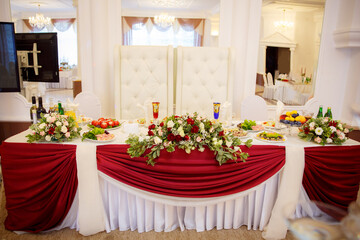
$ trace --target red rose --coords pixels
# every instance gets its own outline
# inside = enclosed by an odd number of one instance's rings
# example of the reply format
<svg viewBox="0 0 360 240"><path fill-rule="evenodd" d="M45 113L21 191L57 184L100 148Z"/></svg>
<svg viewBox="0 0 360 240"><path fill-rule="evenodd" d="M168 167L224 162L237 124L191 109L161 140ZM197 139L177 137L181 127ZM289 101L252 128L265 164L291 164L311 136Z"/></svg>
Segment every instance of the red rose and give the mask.
<svg viewBox="0 0 360 240"><path fill-rule="evenodd" d="M180 117L176 115L175 117L174 115L174 118L178 118Z"/></svg>
<svg viewBox="0 0 360 240"><path fill-rule="evenodd" d="M48 132L50 135L53 135L55 130L55 128L53 127L51 127Z"/></svg>
<svg viewBox="0 0 360 240"><path fill-rule="evenodd" d="M307 134L309 133L310 129L307 127L304 128L304 133Z"/></svg>
<svg viewBox="0 0 360 240"><path fill-rule="evenodd" d="M224 131L220 131L222 132L219 132L219 136L224 136Z"/></svg>
<svg viewBox="0 0 360 240"><path fill-rule="evenodd" d="M199 129L200 128L196 125L192 127L191 132L194 133L198 133Z"/></svg>
<svg viewBox="0 0 360 240"><path fill-rule="evenodd" d="M337 122L335 121L330 121L329 124L329 126L333 126L336 127L337 126Z"/></svg>
<svg viewBox="0 0 360 240"><path fill-rule="evenodd" d="M164 122L161 122L160 125L160 127L163 127L164 126Z"/></svg>
<svg viewBox="0 0 360 240"><path fill-rule="evenodd" d="M155 128L155 124L151 124L153 125L149 125L148 129L149 127L149 131L150 130Z"/></svg>
<svg viewBox="0 0 360 240"><path fill-rule="evenodd" d="M330 137L333 139L335 137L335 133L332 133Z"/></svg>
<svg viewBox="0 0 360 240"><path fill-rule="evenodd" d="M175 140L175 137L173 133L170 133L167 137L168 142L169 141L171 141Z"/></svg>
<svg viewBox="0 0 360 240"><path fill-rule="evenodd" d="M171 132L171 128L167 128L167 131L170 132Z"/></svg>
<svg viewBox="0 0 360 240"><path fill-rule="evenodd" d="M150 130L149 129L148 134L149 136L153 136L155 134Z"/></svg>
<svg viewBox="0 0 360 240"><path fill-rule="evenodd" d="M194 124L194 120L190 118L189 119L188 117L187 122L189 125L193 125Z"/></svg>
<svg viewBox="0 0 360 240"><path fill-rule="evenodd" d="M184 139L187 140L189 140L191 138L187 135L185 135Z"/></svg>
<svg viewBox="0 0 360 240"><path fill-rule="evenodd" d="M175 137L177 142L178 140L178 142L182 140L182 137L180 135L176 135Z"/></svg>

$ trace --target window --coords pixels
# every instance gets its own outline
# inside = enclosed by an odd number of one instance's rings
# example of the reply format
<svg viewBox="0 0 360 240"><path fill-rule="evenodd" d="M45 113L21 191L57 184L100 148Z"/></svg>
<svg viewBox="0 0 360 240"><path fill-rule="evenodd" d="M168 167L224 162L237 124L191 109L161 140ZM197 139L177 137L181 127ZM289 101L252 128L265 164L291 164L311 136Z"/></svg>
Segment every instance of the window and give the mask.
<svg viewBox="0 0 360 240"><path fill-rule="evenodd" d="M155 45L166 46L171 45L175 47L180 46L202 46L202 41L204 33L204 19L176 19L175 24L169 27L163 28L159 26L154 23L152 18L144 17L123 17L122 25L123 33L123 45Z"/></svg>

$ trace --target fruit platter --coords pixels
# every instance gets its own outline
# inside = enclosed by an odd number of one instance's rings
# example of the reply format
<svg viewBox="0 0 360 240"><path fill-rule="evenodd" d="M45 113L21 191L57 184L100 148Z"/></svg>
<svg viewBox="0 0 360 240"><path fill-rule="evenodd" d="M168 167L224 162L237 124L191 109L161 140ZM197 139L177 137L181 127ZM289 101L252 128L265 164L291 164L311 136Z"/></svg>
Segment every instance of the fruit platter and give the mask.
<svg viewBox="0 0 360 240"><path fill-rule="evenodd" d="M102 128L94 127L93 129L87 132L83 133L82 137L82 141L87 140L87 141L100 142L109 142L114 140L115 139L115 135L114 134L110 134L109 132Z"/></svg>
<svg viewBox="0 0 360 240"><path fill-rule="evenodd" d="M275 143L282 142L286 141L286 137L283 135L276 132L273 132L263 131L257 134L256 135L256 139L267 142Z"/></svg>
<svg viewBox="0 0 360 240"><path fill-rule="evenodd" d="M250 120L245 119L245 121L238 124L237 127L240 129L248 131L254 131L252 132L264 130L264 127L263 126L256 123L256 121Z"/></svg>
<svg viewBox="0 0 360 240"><path fill-rule="evenodd" d="M280 117L280 121L281 123L296 127L299 127L307 121L305 117L306 116L301 115L295 110L293 111L289 111L285 113L287 114L282 114Z"/></svg>
<svg viewBox="0 0 360 240"><path fill-rule="evenodd" d="M110 130L118 129L121 125L116 119L108 118L100 118L97 120L93 120L89 125L88 123L88 127L92 128L96 128L94 127Z"/></svg>

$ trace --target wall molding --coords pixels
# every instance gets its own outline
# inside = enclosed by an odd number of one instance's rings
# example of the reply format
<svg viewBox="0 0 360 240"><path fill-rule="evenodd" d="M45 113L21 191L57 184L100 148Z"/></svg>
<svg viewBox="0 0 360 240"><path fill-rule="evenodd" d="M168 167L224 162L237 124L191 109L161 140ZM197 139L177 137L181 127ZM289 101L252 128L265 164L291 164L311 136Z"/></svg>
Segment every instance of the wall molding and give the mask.
<svg viewBox="0 0 360 240"><path fill-rule="evenodd" d="M344 28L340 29L336 29L333 33L333 36L336 48L359 48L360 46L360 28Z"/></svg>

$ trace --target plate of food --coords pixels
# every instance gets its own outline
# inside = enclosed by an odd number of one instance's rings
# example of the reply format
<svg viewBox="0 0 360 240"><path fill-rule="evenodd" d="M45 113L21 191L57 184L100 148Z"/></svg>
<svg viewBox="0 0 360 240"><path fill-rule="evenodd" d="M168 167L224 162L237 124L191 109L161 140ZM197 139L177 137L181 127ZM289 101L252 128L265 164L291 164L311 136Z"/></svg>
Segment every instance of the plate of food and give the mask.
<svg viewBox="0 0 360 240"><path fill-rule="evenodd" d="M98 120L94 120L90 123L87 126L90 128L100 128L108 130L115 130L120 128L121 126L121 124L116 119L108 118L99 118Z"/></svg>
<svg viewBox="0 0 360 240"><path fill-rule="evenodd" d="M261 125L256 123L256 121L250 120L245 119L245 121L238 124L237 127L240 129L247 130L245 131L252 132L256 132L264 130L264 126Z"/></svg>
<svg viewBox="0 0 360 240"><path fill-rule="evenodd" d="M87 141L99 143L111 142L111 141L115 140L115 135L110 133L104 129L96 127L91 130L87 132L83 133L82 137L82 141L86 140Z"/></svg>
<svg viewBox="0 0 360 240"><path fill-rule="evenodd" d="M267 129L276 130L281 130L286 129L286 126L281 124L277 126L276 125L275 121L266 121L261 124Z"/></svg>
<svg viewBox="0 0 360 240"><path fill-rule="evenodd" d="M80 115L77 119L77 123L80 125L86 125L92 122L93 119L89 117L85 117L84 115Z"/></svg>
<svg viewBox="0 0 360 240"><path fill-rule="evenodd" d="M233 136L241 139L248 138L248 132L242 129L234 128L227 128L225 129L224 130L225 134L229 133L233 134Z"/></svg>
<svg viewBox="0 0 360 240"><path fill-rule="evenodd" d="M274 132L263 131L258 133L257 133L255 137L258 140L271 143L281 143L286 141L288 139L282 134L278 134L280 133Z"/></svg>

